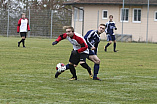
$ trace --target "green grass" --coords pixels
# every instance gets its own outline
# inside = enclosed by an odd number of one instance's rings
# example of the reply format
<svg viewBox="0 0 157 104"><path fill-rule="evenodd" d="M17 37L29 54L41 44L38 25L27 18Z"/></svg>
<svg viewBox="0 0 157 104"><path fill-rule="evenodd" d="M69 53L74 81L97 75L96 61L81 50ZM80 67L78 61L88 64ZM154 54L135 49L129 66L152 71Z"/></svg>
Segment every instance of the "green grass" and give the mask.
<svg viewBox="0 0 157 104"><path fill-rule="evenodd" d="M78 81L71 81L67 80L72 77L71 76L69 69L62 74L56 80L54 77L56 70L55 71L56 64L61 62L67 64L69 59L70 51L72 50L72 46L66 39L58 44L59 45L53 46L51 44L55 39L47 39L27 38L26 43L26 48L17 47L17 43L21 38L5 37L0 37L0 104L156 104L157 100L157 44L133 43L124 43L118 42L117 45L118 52L114 54L112 45L108 48L108 52L104 53L103 47L107 42L102 40L99 46L98 56L101 60L100 70L98 77L102 79L102 81L94 81L89 78L87 71L79 65L76 69L77 71ZM93 68L93 63L87 59L87 63Z"/></svg>

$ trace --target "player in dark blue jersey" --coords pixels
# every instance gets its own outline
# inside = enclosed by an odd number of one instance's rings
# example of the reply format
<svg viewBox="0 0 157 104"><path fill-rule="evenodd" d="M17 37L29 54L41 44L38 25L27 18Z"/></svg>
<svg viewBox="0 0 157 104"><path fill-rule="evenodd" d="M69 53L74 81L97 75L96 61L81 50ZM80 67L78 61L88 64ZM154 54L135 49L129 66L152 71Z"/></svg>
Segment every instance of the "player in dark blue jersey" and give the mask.
<svg viewBox="0 0 157 104"><path fill-rule="evenodd" d="M114 42L113 46L114 48L114 52L118 52L116 50L116 40L114 32L114 30L118 30L117 29L115 25L115 22L113 20L113 15L110 15L109 18L110 19L109 22L106 23L106 27L105 31L107 36L107 41L109 41L105 47L104 45L104 49L106 53L107 52L107 48L112 42L113 41Z"/></svg>
<svg viewBox="0 0 157 104"><path fill-rule="evenodd" d="M94 62L95 63L94 66L94 73L93 80L100 80L97 76L97 75L99 71L100 60L97 56L98 45L100 41L100 34L104 32L105 30L105 24L100 24L98 28L98 30L92 30L88 31L84 37L85 41L86 40L89 50L89 55L88 59Z"/></svg>

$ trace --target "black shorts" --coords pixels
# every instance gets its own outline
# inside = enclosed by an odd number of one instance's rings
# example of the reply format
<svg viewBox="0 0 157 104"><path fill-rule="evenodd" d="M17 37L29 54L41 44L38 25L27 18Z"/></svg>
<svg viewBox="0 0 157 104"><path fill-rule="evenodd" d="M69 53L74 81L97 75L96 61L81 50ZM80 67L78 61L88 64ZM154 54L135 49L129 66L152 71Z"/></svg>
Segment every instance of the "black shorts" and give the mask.
<svg viewBox="0 0 157 104"><path fill-rule="evenodd" d="M88 57L88 54L84 53L79 53L76 55L74 55L71 53L69 61L70 62L76 65L78 65L79 62L82 61L86 62L86 58Z"/></svg>
<svg viewBox="0 0 157 104"><path fill-rule="evenodd" d="M21 37L25 37L26 39L26 34L28 33L25 32L20 32Z"/></svg>

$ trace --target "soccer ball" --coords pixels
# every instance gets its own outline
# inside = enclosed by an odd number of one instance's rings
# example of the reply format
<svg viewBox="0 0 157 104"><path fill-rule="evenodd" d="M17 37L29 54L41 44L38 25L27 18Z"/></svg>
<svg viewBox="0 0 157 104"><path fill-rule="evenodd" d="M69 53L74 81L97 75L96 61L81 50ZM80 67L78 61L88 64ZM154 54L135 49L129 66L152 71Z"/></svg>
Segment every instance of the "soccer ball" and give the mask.
<svg viewBox="0 0 157 104"><path fill-rule="evenodd" d="M66 69L66 66L62 63L58 63L56 67L56 70L61 73L62 71L63 73Z"/></svg>

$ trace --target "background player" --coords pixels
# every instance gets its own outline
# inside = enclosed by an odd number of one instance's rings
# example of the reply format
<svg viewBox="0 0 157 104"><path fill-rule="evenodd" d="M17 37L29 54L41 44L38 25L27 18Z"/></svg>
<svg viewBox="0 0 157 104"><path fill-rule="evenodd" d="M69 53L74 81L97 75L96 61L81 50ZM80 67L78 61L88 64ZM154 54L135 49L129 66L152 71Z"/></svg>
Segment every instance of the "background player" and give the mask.
<svg viewBox="0 0 157 104"><path fill-rule="evenodd" d="M109 41L105 47L104 45L104 51L107 52L107 48L112 42L113 41L114 42L113 46L114 48L114 52L118 52L116 50L116 39L114 34L114 30L118 30L117 29L115 25L115 22L113 20L113 15L110 15L109 18L109 22L106 23L106 27L105 31L107 36L107 41Z"/></svg>
<svg viewBox="0 0 157 104"><path fill-rule="evenodd" d="M30 31L30 28L28 23L28 19L26 18L25 17L25 13L22 13L22 18L19 19L17 29L17 33L19 33L19 31L22 38L21 41L18 42L18 47L20 47L20 43L22 42L23 43L23 47L25 47L25 42L27 31L27 30Z"/></svg>
<svg viewBox="0 0 157 104"><path fill-rule="evenodd" d="M100 34L104 32L105 30L105 24L100 24L98 28L98 30L92 30L88 31L84 37L88 45L89 51L89 55L88 59L94 62L95 63L94 66L94 73L93 80L100 80L97 76L97 75L99 71L100 60L97 56L98 45L100 41Z"/></svg>
<svg viewBox="0 0 157 104"><path fill-rule="evenodd" d="M84 68L87 69L88 72L91 77L93 77L91 70L91 69L86 62L86 58L87 58L89 52L88 47L88 46L85 41L83 37L78 35L79 34L75 34L74 32L74 28L69 26L64 29L66 29L66 33L63 34L58 37L55 42L52 43L52 45L55 45L60 41L67 38L69 41L73 46L73 52L72 50L71 55L69 60L69 64L66 65L66 70L69 69L70 69L71 72L73 76L70 80L77 80L76 72L75 68L78 64L80 61L80 65ZM55 77L55 78L59 78L57 77L62 73L56 72Z"/></svg>

